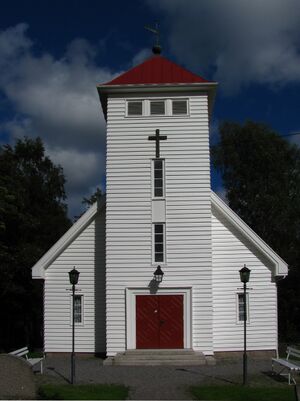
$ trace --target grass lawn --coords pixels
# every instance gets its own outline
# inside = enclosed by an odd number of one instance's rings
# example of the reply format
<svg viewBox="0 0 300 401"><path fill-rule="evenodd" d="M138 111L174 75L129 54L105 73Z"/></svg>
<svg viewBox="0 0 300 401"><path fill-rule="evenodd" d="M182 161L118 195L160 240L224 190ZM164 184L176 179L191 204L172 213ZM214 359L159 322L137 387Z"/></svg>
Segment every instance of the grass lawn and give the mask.
<svg viewBox="0 0 300 401"><path fill-rule="evenodd" d="M43 352L37 351L31 351L33 352L29 352L28 355L29 358L43 358Z"/></svg>
<svg viewBox="0 0 300 401"><path fill-rule="evenodd" d="M128 394L128 388L124 386L120 385L92 384L88 385L52 385L48 384L39 386L38 394L40 399L65 400L123 400L127 398Z"/></svg>
<svg viewBox="0 0 300 401"><path fill-rule="evenodd" d="M237 385L228 385L222 386L216 385L218 386L196 386L190 387L191 393L196 400L217 400L240 401L294 401L295 399L294 386L276 387L278 386L270 387L252 387Z"/></svg>

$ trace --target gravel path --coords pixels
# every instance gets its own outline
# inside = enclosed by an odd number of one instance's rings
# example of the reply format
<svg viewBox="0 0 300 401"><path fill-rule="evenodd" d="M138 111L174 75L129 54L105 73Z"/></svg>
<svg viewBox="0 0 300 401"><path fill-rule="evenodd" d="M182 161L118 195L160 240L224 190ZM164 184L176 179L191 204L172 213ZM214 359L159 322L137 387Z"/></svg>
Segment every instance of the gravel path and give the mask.
<svg viewBox="0 0 300 401"><path fill-rule="evenodd" d="M161 366L151 367L147 366L143 367L121 366L102 366L102 359L91 357L87 358L79 357L76 361L76 383L105 383L122 384L130 387L130 391L129 398L133 400L187 400L192 398L187 391L188 386L198 384L225 384L233 383L240 384L242 381L242 362L237 360L233 361L218 361L217 366L181 367L171 367ZM70 371L70 358L58 356L56 357L47 357L45 365L45 375L39 377L39 382L68 382ZM279 383L267 374L271 369L271 360L265 360L257 359L248 361L249 382L253 384L261 384L278 385Z"/></svg>

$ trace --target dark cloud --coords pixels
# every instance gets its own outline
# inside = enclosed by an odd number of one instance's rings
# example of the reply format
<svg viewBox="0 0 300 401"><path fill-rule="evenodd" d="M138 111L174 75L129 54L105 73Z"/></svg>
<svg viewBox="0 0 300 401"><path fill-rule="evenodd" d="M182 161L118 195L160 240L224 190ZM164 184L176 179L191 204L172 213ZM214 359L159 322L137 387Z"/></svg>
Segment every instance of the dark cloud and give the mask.
<svg viewBox="0 0 300 401"><path fill-rule="evenodd" d="M221 82L221 87L228 93L233 93L239 90L241 86L253 83L259 83L277 85L300 81L300 0L203 0L199 1L189 0L148 0L148 5L164 12L164 22L169 32L169 42L170 50L177 56L180 61L199 73L205 74L213 72L213 76L208 77Z"/></svg>

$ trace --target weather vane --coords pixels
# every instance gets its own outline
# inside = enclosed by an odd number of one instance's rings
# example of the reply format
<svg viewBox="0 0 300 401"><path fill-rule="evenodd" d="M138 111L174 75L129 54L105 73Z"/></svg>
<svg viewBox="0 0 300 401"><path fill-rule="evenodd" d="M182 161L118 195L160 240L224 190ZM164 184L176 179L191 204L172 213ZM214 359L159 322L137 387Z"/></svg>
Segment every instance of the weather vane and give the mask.
<svg viewBox="0 0 300 401"><path fill-rule="evenodd" d="M154 28L148 26L144 26L144 28L154 34L156 38L156 42L153 47L152 50L154 54L160 54L162 50L160 43L159 28L159 27L158 23L156 23Z"/></svg>

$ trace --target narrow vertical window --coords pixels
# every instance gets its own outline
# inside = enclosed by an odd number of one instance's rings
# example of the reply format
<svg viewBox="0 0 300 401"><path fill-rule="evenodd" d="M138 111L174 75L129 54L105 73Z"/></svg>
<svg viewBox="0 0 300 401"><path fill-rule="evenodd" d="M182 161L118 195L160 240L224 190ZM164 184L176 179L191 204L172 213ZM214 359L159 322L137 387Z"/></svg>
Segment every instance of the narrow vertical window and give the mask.
<svg viewBox="0 0 300 401"><path fill-rule="evenodd" d="M75 323L82 323L83 319L82 318L82 300L83 296L81 295L75 295L74 300L74 317Z"/></svg>
<svg viewBox="0 0 300 401"><path fill-rule="evenodd" d="M164 263L165 259L165 232L164 228L165 228L164 224L160 223L155 223L154 226L154 262L159 262Z"/></svg>
<svg viewBox="0 0 300 401"><path fill-rule="evenodd" d="M239 293L238 295L237 293L238 301L237 299L238 307L238 322L244 322L244 321L246 317L246 321L249 321L249 298L247 293L246 296L246 316L245 318L244 309L244 295L243 293Z"/></svg>
<svg viewBox="0 0 300 401"><path fill-rule="evenodd" d="M159 159L155 159L154 161L153 159L153 197L164 197L164 160Z"/></svg>

